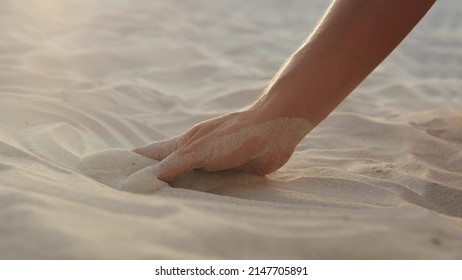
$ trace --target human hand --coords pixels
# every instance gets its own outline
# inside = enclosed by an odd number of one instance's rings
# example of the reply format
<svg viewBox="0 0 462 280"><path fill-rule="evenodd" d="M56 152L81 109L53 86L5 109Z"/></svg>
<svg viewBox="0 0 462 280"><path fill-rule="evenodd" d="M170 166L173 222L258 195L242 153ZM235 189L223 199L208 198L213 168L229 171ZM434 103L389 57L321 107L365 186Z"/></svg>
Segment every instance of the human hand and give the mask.
<svg viewBox="0 0 462 280"><path fill-rule="evenodd" d="M248 109L205 121L196 125L184 134L165 140L152 143L142 147L135 148L133 151L140 154L161 161L155 166L154 173L159 179L168 182L194 169L199 169L207 171L213 171L230 170L265 175L278 169L286 163L292 154L296 146L313 127L306 119L282 117L264 118L254 110Z"/></svg>

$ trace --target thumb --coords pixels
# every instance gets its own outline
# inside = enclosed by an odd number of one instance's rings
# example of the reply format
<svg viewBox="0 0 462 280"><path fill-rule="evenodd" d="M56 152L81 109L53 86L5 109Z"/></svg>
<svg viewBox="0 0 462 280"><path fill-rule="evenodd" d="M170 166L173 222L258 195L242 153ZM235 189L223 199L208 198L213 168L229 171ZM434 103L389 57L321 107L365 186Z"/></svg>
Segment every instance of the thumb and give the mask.
<svg viewBox="0 0 462 280"><path fill-rule="evenodd" d="M138 147L132 150L132 151L150 158L157 160L161 160L165 158L175 151L180 147L183 142L183 136L178 136L172 138L160 141L156 141L152 143L145 146Z"/></svg>
<svg viewBox="0 0 462 280"><path fill-rule="evenodd" d="M189 172L196 168L199 168L199 163L196 158L190 155L180 155L173 153L161 161L155 166L154 173L157 177L159 179L166 182L170 182L177 177Z"/></svg>

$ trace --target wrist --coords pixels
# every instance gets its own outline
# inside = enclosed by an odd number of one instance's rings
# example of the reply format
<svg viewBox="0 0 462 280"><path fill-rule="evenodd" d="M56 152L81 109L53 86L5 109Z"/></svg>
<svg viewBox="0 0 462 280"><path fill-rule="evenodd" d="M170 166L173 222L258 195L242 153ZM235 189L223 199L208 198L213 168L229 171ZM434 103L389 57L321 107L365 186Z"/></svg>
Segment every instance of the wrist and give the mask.
<svg viewBox="0 0 462 280"><path fill-rule="evenodd" d="M335 69L335 63L327 59L322 63L318 61L312 61L309 63L301 63L300 60L295 59L290 61L284 71L278 74L270 86L265 91L261 98L256 103L261 109L270 115L282 117L290 117L303 118L316 125L326 118L329 114L351 91L355 87L350 83L344 81L343 75L337 74L333 74L336 78L329 76L329 69Z"/></svg>
<svg viewBox="0 0 462 280"><path fill-rule="evenodd" d="M301 118L308 121L315 126L325 118L330 111L323 106L327 104L320 104L310 97L311 93L304 92L303 89L297 89L273 84L251 107L252 110L263 119L267 120L279 118Z"/></svg>

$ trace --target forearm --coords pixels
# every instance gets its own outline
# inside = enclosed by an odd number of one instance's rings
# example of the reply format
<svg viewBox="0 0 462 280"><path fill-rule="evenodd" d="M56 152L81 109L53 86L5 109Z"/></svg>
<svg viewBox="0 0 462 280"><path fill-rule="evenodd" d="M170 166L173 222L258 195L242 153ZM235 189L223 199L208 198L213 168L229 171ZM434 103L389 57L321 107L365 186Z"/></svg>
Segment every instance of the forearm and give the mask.
<svg viewBox="0 0 462 280"><path fill-rule="evenodd" d="M326 117L339 103L371 73L374 69L404 38L427 12L435 0L338 0L333 2L315 30L301 47L295 52L277 75L258 103L270 108L282 117L302 117L316 125Z"/></svg>
<svg viewBox="0 0 462 280"><path fill-rule="evenodd" d="M401 41L432 5L435 0L336 0L332 5L315 30L299 50L294 53L272 82L259 100L249 108L200 123L185 133L176 137L142 147L138 147L133 151L160 161L151 171L161 180L170 181L177 177L194 169L201 169L209 171L230 170L264 175L278 169L289 159L298 143L310 130L327 116Z"/></svg>

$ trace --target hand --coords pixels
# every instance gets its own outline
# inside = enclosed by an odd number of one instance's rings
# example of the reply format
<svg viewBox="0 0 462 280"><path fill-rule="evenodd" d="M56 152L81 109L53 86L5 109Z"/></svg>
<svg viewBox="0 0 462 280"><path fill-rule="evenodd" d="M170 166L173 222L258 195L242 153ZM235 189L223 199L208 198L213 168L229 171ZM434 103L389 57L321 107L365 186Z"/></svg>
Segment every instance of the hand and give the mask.
<svg viewBox="0 0 462 280"><path fill-rule="evenodd" d="M155 167L155 175L161 180L168 182L181 175L195 169L210 171L230 170L265 175L278 169L288 161L296 146L312 128L311 124L303 118L291 118L283 117L273 118L263 117L254 108L229 114L197 124L191 129L185 133L176 137L161 141L152 143L146 146L136 148L132 151L160 161Z"/></svg>

